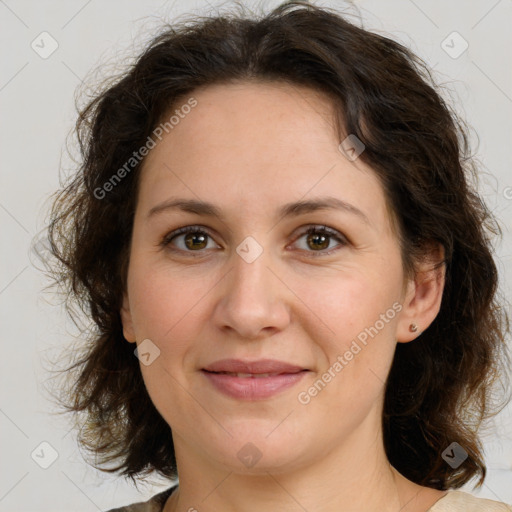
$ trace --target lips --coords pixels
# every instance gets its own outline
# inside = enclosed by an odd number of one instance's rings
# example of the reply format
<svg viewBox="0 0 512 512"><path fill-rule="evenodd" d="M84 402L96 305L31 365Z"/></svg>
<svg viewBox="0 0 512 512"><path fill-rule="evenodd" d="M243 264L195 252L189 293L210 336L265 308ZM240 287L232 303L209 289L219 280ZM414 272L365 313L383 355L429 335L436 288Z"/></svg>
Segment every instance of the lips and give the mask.
<svg viewBox="0 0 512 512"><path fill-rule="evenodd" d="M271 377L276 376L281 374L279 373L266 373L262 374L246 373L223 372L211 372L226 375L235 376L239 378L260 378Z"/></svg>
<svg viewBox="0 0 512 512"><path fill-rule="evenodd" d="M252 362L232 359L225 359L213 363L202 370L204 374L216 390L230 397L240 400L257 400L269 398L293 386L302 379L308 370L299 366L280 361L267 359Z"/></svg>
<svg viewBox="0 0 512 512"><path fill-rule="evenodd" d="M258 376L268 374L273 375L297 373L306 369L299 366L276 360L270 359L265 359L254 361L246 361L234 359L225 359L214 362L203 369L206 371L216 373L241 374Z"/></svg>

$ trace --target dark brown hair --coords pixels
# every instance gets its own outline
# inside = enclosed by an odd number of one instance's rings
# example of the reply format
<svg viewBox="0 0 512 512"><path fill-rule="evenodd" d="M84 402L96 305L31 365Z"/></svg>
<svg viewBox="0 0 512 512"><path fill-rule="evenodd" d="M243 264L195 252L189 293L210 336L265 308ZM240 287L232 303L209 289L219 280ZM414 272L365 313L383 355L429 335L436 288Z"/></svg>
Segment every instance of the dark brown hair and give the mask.
<svg viewBox="0 0 512 512"><path fill-rule="evenodd" d="M430 327L411 343L398 344L386 388L383 423L385 449L391 464L407 478L419 484L439 489L457 488L478 475L480 486L486 474L478 432L481 422L498 409L492 391L500 374L500 364L508 357L504 340L509 328L507 316L497 301L497 272L490 239L502 231L471 183L478 169L470 151L466 126L446 103L423 61L397 42L358 27L334 11L302 2L289 2L260 17L231 13L167 24L127 71L102 90L80 111L76 131L82 158L79 168L55 195L49 227L49 238L55 261L52 273L66 294L69 311L77 304L94 323L73 365L65 370L67 381L58 402L82 418L79 443L100 459L99 469L119 472L136 482L136 476L154 471L173 479L177 473L170 427L155 408L145 388L133 345L124 341L120 312L126 278L140 162L104 193L104 186L144 143L165 116L198 87L241 80L281 81L307 86L330 96L336 109L339 135L356 135L366 146L359 158L372 167L382 183L388 204L396 221L404 268L409 277L429 243L441 243L445 251L446 281L440 312ZM442 459L442 452L454 441L464 448L469 457L456 469ZM115 467L101 467L115 460Z"/></svg>

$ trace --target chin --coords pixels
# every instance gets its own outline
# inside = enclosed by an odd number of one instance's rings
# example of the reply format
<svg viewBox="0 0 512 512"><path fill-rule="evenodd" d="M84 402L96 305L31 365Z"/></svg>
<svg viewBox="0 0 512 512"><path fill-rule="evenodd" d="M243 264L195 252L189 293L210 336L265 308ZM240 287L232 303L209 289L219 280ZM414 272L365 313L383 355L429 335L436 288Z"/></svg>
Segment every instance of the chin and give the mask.
<svg viewBox="0 0 512 512"><path fill-rule="evenodd" d="M211 458L223 465L230 471L241 474L262 475L289 471L308 463L308 458L304 451L309 436L305 436L305 431L290 431L290 425L285 426L280 424L285 416L277 419L253 420L238 421L234 424L224 423L226 430L231 433L210 440L204 448Z"/></svg>

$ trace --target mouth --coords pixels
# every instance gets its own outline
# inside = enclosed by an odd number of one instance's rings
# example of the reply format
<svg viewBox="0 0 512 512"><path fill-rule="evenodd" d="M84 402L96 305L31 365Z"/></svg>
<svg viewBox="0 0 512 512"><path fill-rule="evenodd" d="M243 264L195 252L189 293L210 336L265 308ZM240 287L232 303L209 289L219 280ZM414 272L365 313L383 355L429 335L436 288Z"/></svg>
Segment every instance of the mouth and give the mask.
<svg viewBox="0 0 512 512"><path fill-rule="evenodd" d="M234 376L240 378L256 378L275 377L279 375L292 375L300 372L288 373L245 373L223 372L211 372L207 370L204 370L205 372L220 375L227 375ZM301 371L307 371L306 369Z"/></svg>
<svg viewBox="0 0 512 512"><path fill-rule="evenodd" d="M296 365L274 360L245 361L231 359L218 361L201 370L214 389L232 398L252 401L270 398L297 384L307 374L309 370Z"/></svg>
<svg viewBox="0 0 512 512"><path fill-rule="evenodd" d="M206 371L216 373L245 374L248 375L260 375L267 374L271 375L278 374L288 374L297 373L306 369L306 368L286 362L273 359L263 359L252 361L236 359L222 359L210 364L203 369Z"/></svg>

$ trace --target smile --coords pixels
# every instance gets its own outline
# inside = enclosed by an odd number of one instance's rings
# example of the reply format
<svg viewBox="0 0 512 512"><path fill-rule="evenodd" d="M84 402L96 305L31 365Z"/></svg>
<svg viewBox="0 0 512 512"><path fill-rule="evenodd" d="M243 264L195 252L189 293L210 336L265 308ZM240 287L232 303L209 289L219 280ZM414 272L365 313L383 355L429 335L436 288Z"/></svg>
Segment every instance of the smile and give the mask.
<svg viewBox="0 0 512 512"><path fill-rule="evenodd" d="M204 370L202 372L214 388L225 395L241 400L247 400L251 401L265 399L272 397L285 390L290 388L299 382L309 370L303 370L293 373L263 373L259 374L224 372L211 372Z"/></svg>

